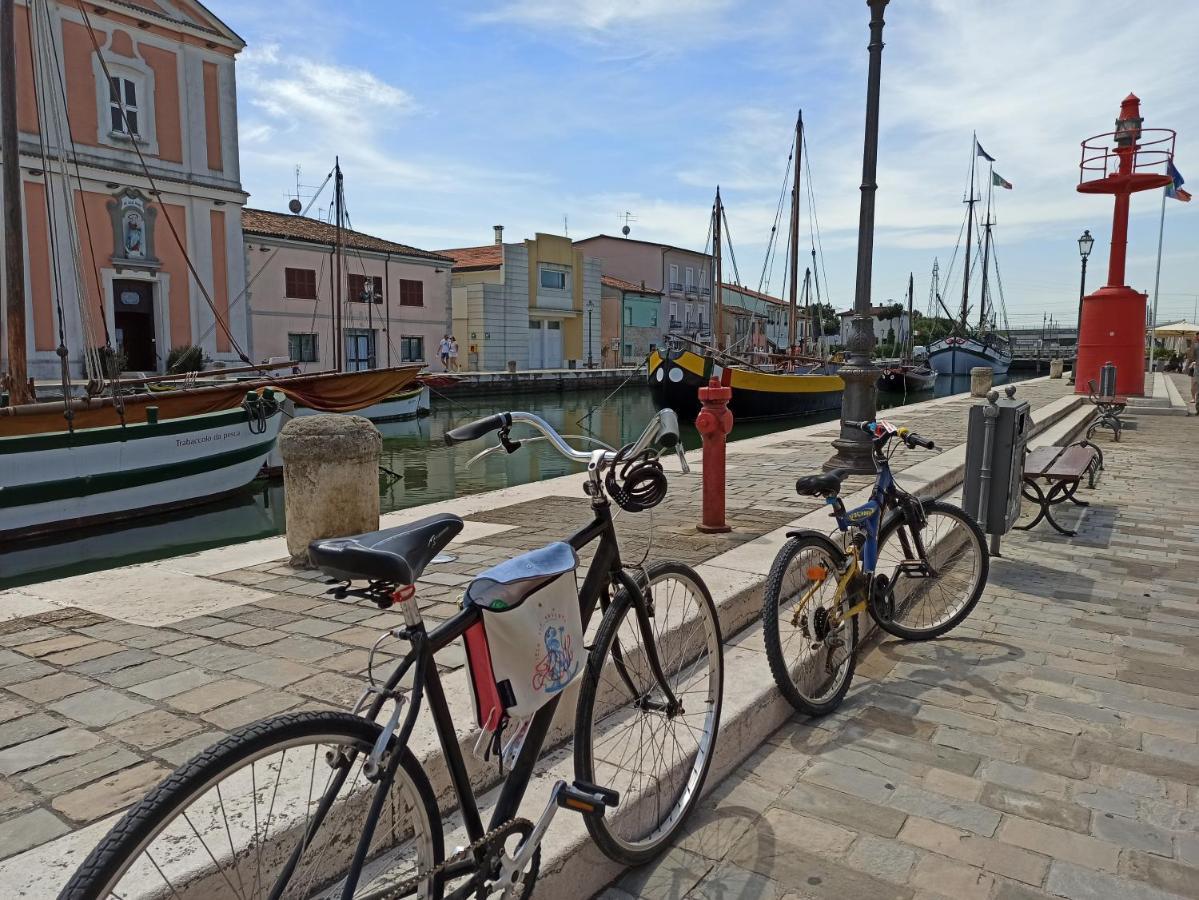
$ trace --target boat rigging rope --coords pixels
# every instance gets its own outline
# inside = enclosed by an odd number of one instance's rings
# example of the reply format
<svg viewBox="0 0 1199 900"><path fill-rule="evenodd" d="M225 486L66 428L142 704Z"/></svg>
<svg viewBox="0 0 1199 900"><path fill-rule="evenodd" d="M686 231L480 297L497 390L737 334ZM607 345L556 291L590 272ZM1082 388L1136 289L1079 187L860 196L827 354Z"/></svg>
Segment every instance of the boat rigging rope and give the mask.
<svg viewBox="0 0 1199 900"><path fill-rule="evenodd" d="M596 434L585 422L589 421L596 411L600 409L635 377L639 374L642 368L648 366L649 353L635 366L629 376L599 403L593 406L575 423L576 427L583 427L592 437Z"/></svg>
<svg viewBox="0 0 1199 900"><path fill-rule="evenodd" d="M803 160L806 176L806 190L809 206L809 228L812 244L813 266L813 276L817 274L815 266L817 250L819 252L820 272L823 276L825 285L825 293L828 293L829 280L828 280L825 260L814 192L814 180L810 166L811 156L807 143L807 136L805 131L802 142ZM820 303L819 279L817 279L816 286L817 302Z"/></svg>
<svg viewBox="0 0 1199 900"><path fill-rule="evenodd" d="M793 137L787 160L787 164L778 200L776 206L776 211L768 241L758 288L760 293L768 293L769 285L773 276L773 261L777 254L777 248L778 228L787 192L787 188L791 180L791 163L794 157L795 147L795 141ZM784 284L786 275L784 271Z"/></svg>

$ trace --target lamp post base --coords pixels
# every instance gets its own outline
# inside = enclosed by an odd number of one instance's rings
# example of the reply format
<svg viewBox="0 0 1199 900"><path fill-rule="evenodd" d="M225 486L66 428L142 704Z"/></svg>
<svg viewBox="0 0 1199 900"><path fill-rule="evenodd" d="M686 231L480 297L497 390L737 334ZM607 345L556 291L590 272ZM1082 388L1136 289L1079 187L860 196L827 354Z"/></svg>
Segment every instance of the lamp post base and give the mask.
<svg viewBox="0 0 1199 900"><path fill-rule="evenodd" d="M841 368L838 373L845 383L841 421L870 421L875 418L877 406L876 388L879 371L867 358L866 362L855 362ZM837 468L849 469L852 474L874 474L875 470L871 438L862 431L855 429L849 429L842 425L840 437L832 442L836 453L822 465L825 471Z"/></svg>

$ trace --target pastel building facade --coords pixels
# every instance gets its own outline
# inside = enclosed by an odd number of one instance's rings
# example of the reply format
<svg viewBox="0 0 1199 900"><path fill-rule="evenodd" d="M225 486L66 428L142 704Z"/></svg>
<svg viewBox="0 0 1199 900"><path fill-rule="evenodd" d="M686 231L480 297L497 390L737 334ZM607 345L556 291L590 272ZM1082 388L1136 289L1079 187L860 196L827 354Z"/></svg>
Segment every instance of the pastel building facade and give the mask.
<svg viewBox="0 0 1199 900"><path fill-rule="evenodd" d="M452 298L452 331L460 346L459 366L468 371L504 371L512 364L519 370L569 368L599 365L602 358L600 262L576 248L568 237L542 233L521 242L504 243L501 226L496 226L494 244L437 251L453 259Z"/></svg>
<svg viewBox="0 0 1199 900"><path fill-rule="evenodd" d="M247 208L242 212L245 268L249 281L245 303L250 322L249 349L255 362L286 358L298 362L304 371L344 370L351 371L421 362L440 372L437 347L450 328L451 258L343 228L339 239L332 224L302 216ZM336 317L337 240L341 247L340 315Z"/></svg>
<svg viewBox="0 0 1199 900"><path fill-rule="evenodd" d="M162 372L172 347L197 344L210 359L235 363L249 342L248 316L239 299L245 279L240 210L245 201L239 174L235 61L244 41L204 7L189 0L90 0L84 5L46 0L32 17L27 1L15 5L17 121L25 246L24 261L25 315L30 376L57 380L60 326L71 378L86 376L85 348L113 347L129 371Z"/></svg>

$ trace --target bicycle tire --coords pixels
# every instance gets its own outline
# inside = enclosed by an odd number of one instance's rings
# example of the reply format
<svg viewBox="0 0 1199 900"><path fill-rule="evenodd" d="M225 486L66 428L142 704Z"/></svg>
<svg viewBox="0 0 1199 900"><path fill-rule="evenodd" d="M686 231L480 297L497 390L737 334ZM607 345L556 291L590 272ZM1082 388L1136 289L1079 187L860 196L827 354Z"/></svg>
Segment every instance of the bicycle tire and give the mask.
<svg viewBox="0 0 1199 900"><path fill-rule="evenodd" d="M629 792L621 791L621 805L609 815L585 815L586 827L599 849L612 860L630 866L648 862L669 845L698 801L714 754L720 720L723 690L723 642L716 608L705 582L690 566L675 562L657 562L644 568L646 578L633 577L642 591L671 579L689 583L696 601L696 621L705 624L704 644L709 666L709 680L703 718L704 726L689 770L665 816L661 816L643 834L632 838L616 833L613 822L639 811L645 804L645 795L630 798ZM574 751L575 775L584 781L612 788L597 777L597 761L608 763L596 751L594 733L598 699L605 704L610 702L615 677L633 677L640 674L644 683L646 673L632 672L635 658L618 641L623 623L636 609L624 585L616 593L601 622L587 660L576 711ZM684 672L696 666L698 658L685 660L686 650L682 645L672 660L662 660L664 670L677 660L679 677L671 687L677 691ZM613 704L612 715L649 715L633 701ZM659 599L655 596L655 613L650 625L669 619L671 612L658 607ZM677 637L684 629L668 633L668 639L681 643L686 637ZM623 760L631 781L636 769ZM614 690L629 694L626 684ZM654 688L648 687L642 696L647 697ZM638 807L625 805L631 799ZM620 657L608 660L615 651ZM656 633L655 644L661 646Z"/></svg>
<svg viewBox="0 0 1199 900"><path fill-rule="evenodd" d="M798 711L809 716L818 717L829 714L841 704L852 682L855 669L859 635L858 615L853 615L849 624L850 647L847 660L837 669L841 670L840 681L833 691L822 699L804 695L795 683L786 659L786 646L779 625L779 617L785 579L792 562L807 549L817 549L829 556L834 565L830 573L835 585L837 572L845 563L845 553L824 535L806 534L791 538L780 550L773 563L767 579L762 610L764 644L771 673L781 694Z"/></svg>
<svg viewBox="0 0 1199 900"><path fill-rule="evenodd" d="M967 538L976 548L978 559L978 573L971 588L955 611L947 617L927 627L918 628L878 615L872 603L871 613L878 625L893 636L912 641L928 640L941 636L956 627L973 611L986 585L989 575L989 555L984 534L975 520L961 508L944 500L922 500L922 506L926 519L932 515L946 516L955 520L964 527ZM904 510L899 510L888 518L881 527L878 542L880 563L888 541L908 519Z"/></svg>
<svg viewBox="0 0 1199 900"><path fill-rule="evenodd" d="M380 726L356 715L334 711L287 713L260 721L235 732L180 766L125 814L82 863L59 895L59 900L95 900L109 895L156 838L189 809L189 804L201 798L208 790L233 778L273 749L304 745L303 741L321 738L344 739L347 744L369 750L381 731ZM407 747L401 749L393 787L405 780L414 792L409 797L428 830L430 865L437 865L444 860L444 840L440 815L427 775ZM428 896L433 900L440 899L442 886L438 878ZM255 840L259 833L255 822Z"/></svg>

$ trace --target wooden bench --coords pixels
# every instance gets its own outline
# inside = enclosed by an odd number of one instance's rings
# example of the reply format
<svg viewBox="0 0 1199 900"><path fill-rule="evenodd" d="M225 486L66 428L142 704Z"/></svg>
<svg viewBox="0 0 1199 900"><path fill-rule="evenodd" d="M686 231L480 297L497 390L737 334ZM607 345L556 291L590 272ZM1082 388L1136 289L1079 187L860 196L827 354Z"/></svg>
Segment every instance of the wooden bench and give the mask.
<svg viewBox="0 0 1199 900"><path fill-rule="evenodd" d="M1067 536L1074 536L1076 532L1063 527L1053 518L1052 507L1068 500L1078 506L1089 506L1087 502L1077 499L1075 495L1084 475L1088 476L1089 486L1093 487L1100 458L1097 447L1087 441L1065 447L1044 447L1028 452L1025 458L1021 492L1024 497L1038 504L1037 516L1027 525L1015 526L1023 530L1030 530L1044 519L1058 532ZM1047 492L1038 483L1045 480L1050 486Z"/></svg>
<svg viewBox="0 0 1199 900"><path fill-rule="evenodd" d="M1120 417L1126 409L1128 398L1124 396L1099 396L1095 380L1088 380L1089 389L1088 400L1096 407L1097 415L1095 419L1088 427L1085 440L1089 441L1100 428L1105 428L1111 431L1115 442L1119 442L1124 425ZM1099 465L1102 467L1102 457Z"/></svg>

